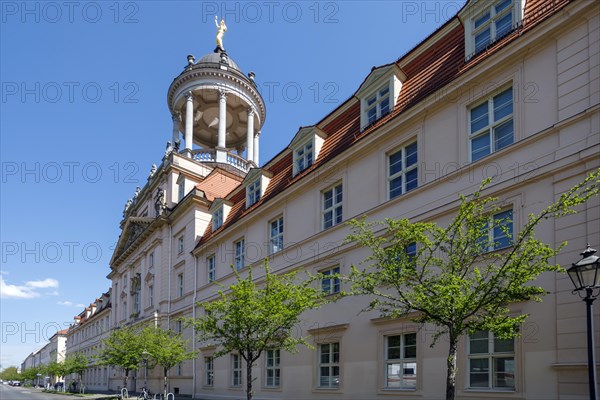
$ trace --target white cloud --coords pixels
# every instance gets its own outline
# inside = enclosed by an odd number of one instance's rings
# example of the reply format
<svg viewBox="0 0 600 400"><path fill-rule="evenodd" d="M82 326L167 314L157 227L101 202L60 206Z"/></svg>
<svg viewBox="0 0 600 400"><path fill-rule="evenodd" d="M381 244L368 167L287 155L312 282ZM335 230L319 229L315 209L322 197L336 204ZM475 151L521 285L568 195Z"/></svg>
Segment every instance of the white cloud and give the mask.
<svg viewBox="0 0 600 400"><path fill-rule="evenodd" d="M72 302L67 300L68 301L58 301L57 304L64 306L72 306L78 308L82 308L86 305L79 303L76 304Z"/></svg>
<svg viewBox="0 0 600 400"><path fill-rule="evenodd" d="M56 288L60 285L59 284L57 280L51 278L47 278L47 279L39 281L29 281L25 283L25 286L33 288Z"/></svg>
<svg viewBox="0 0 600 400"><path fill-rule="evenodd" d="M40 293L35 289L56 288L59 286L59 282L55 279L49 278L42 280L32 281L28 281L23 285L16 285L7 283L2 276L4 274L0 274L0 298L5 298L28 299L39 297Z"/></svg>

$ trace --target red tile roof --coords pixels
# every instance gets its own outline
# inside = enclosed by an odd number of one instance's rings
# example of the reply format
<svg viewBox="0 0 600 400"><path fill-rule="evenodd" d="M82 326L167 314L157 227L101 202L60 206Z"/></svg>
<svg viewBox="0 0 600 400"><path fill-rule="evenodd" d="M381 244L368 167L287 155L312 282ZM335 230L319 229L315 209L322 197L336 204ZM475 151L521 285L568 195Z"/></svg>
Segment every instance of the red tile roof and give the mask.
<svg viewBox="0 0 600 400"><path fill-rule="evenodd" d="M350 98L320 121L317 125L328 134L315 163L309 168L292 178L292 154L289 149L285 149L263 167L273 174L268 187L261 199L249 209L245 209L245 194L244 190L233 191L227 199L234 203L223 226L213 233L210 225L196 247L201 246L211 238L241 219L247 214L268 201L314 170L320 167L387 122L413 107L461 75L549 17L555 14L566 5L574 0L527 0L522 26L505 37L492 44L484 51L465 62L464 28L461 22L434 43L428 44L437 34L459 17L452 18L412 50L395 62L408 77L403 85L393 111L362 131L360 129L360 102L354 96ZM418 50L422 46L430 46L407 63L402 61L409 60L413 52ZM345 108L340 114L323 125L334 113Z"/></svg>

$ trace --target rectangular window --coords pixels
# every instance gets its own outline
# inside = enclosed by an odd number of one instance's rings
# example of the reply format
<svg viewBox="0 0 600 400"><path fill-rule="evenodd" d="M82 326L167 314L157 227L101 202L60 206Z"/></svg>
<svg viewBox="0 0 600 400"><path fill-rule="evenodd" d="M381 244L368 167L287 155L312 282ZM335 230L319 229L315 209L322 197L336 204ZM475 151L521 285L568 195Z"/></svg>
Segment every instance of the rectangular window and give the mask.
<svg viewBox="0 0 600 400"><path fill-rule="evenodd" d="M474 52L478 53L483 50L491 43L501 38L512 31L514 25L515 25L513 0L500 0L493 3L476 17L472 21L472 28L474 44Z"/></svg>
<svg viewBox="0 0 600 400"><path fill-rule="evenodd" d="M179 254L183 253L184 249L184 239L183 235L179 237L177 243L178 243L177 246L178 254Z"/></svg>
<svg viewBox="0 0 600 400"><path fill-rule="evenodd" d="M212 255L207 258L207 268L208 282L213 282L216 278L216 259L215 255Z"/></svg>
<svg viewBox="0 0 600 400"><path fill-rule="evenodd" d="M212 220L212 230L213 232L219 228L223 225L223 207L221 207L213 213Z"/></svg>
<svg viewBox="0 0 600 400"><path fill-rule="evenodd" d="M306 143L298 149L294 151L294 164L295 174L296 174L306 169L312 165L314 160L313 142L311 140Z"/></svg>
<svg viewBox="0 0 600 400"><path fill-rule="evenodd" d="M269 243L269 253L273 254L282 250L283 250L283 234L284 224L283 217L280 217L270 222Z"/></svg>
<svg viewBox="0 0 600 400"><path fill-rule="evenodd" d="M279 348L274 350L267 350L265 354L265 386L270 388L279 387L280 385L280 352Z"/></svg>
<svg viewBox="0 0 600 400"><path fill-rule="evenodd" d="M214 382L214 368L213 357L204 357L204 364L205 368L204 379L204 384L207 386L213 386Z"/></svg>
<svg viewBox="0 0 600 400"><path fill-rule="evenodd" d="M148 288L148 307L152 307L154 304L154 300L153 285L150 285Z"/></svg>
<svg viewBox="0 0 600 400"><path fill-rule="evenodd" d="M149 267L153 267L154 265L154 252L151 252L149 255L148 261Z"/></svg>
<svg viewBox="0 0 600 400"><path fill-rule="evenodd" d="M385 357L386 361L385 370L385 384L386 388L395 389L416 389L417 377L417 367L416 356L417 346L416 333L407 333L409 334L385 336Z"/></svg>
<svg viewBox="0 0 600 400"><path fill-rule="evenodd" d="M515 368L514 339L502 340L504 339L495 338L493 332L483 331L479 331L469 336L469 350L468 354L469 368L469 385L471 388L502 389L515 389Z"/></svg>
<svg viewBox="0 0 600 400"><path fill-rule="evenodd" d="M319 347L318 384L320 388L338 388L340 381L340 361L339 342L334 343L320 344Z"/></svg>
<svg viewBox="0 0 600 400"><path fill-rule="evenodd" d="M340 271L340 267L336 267L320 272L323 276L321 283L321 287L323 292L327 294L334 294L340 292L340 279L337 277L331 277L331 275L339 275Z"/></svg>
<svg viewBox="0 0 600 400"><path fill-rule="evenodd" d="M377 120L386 115L390 112L390 93L389 86L387 85L380 89L374 94L370 97L365 100L365 106L364 111L366 115L367 126L373 124Z"/></svg>
<svg viewBox="0 0 600 400"><path fill-rule="evenodd" d="M242 385L242 366L241 357L237 354L231 354L231 373L232 371L231 380L231 386L237 387Z"/></svg>
<svg viewBox="0 0 600 400"><path fill-rule="evenodd" d="M514 139L513 108L513 94L512 87L511 87L491 97L484 102L475 106L470 109L470 147L471 161L476 161L487 155L502 149L513 143Z"/></svg>
<svg viewBox="0 0 600 400"><path fill-rule="evenodd" d="M244 239L240 239L240 240L234 243L235 256L234 257L234 265L237 271L243 268L244 268L245 264L244 256L245 252L245 243Z"/></svg>
<svg viewBox="0 0 600 400"><path fill-rule="evenodd" d="M178 202L182 200L185 196L185 180L181 180L181 181L178 185Z"/></svg>
<svg viewBox="0 0 600 400"><path fill-rule="evenodd" d="M184 293L184 277L183 273L179 273L177 277L177 283L178 287L177 288L177 292L179 297L182 297Z"/></svg>
<svg viewBox="0 0 600 400"><path fill-rule="evenodd" d="M182 374L182 363L178 363L180 364L177 364L177 368L176 375L181 376Z"/></svg>
<svg viewBox="0 0 600 400"><path fill-rule="evenodd" d="M175 333L179 333L178 334L182 333L183 329L183 324L182 320L177 320L175 323Z"/></svg>
<svg viewBox="0 0 600 400"><path fill-rule="evenodd" d="M323 201L322 212L323 228L326 229L342 222L342 210L343 196L342 183L322 193Z"/></svg>
<svg viewBox="0 0 600 400"><path fill-rule="evenodd" d="M247 194L246 207L250 207L254 204L260 200L261 194L261 179L259 179L248 185L246 190Z"/></svg>
<svg viewBox="0 0 600 400"><path fill-rule="evenodd" d="M508 247L512 245L513 237L513 221L512 210L506 210L492 215L484 227L480 240L479 246L482 252L492 251Z"/></svg>
<svg viewBox="0 0 600 400"><path fill-rule="evenodd" d="M414 142L389 155L388 158L388 191L390 199L405 193L417 187L418 183L417 143Z"/></svg>

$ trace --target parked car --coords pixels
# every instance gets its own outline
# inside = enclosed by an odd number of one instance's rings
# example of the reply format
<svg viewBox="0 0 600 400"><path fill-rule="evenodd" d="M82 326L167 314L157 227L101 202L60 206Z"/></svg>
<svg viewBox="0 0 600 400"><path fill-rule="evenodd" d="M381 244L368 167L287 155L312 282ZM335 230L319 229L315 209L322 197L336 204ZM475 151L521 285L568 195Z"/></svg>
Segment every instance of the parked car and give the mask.
<svg viewBox="0 0 600 400"><path fill-rule="evenodd" d="M19 381L12 381L8 383L12 386L21 386L21 382Z"/></svg>

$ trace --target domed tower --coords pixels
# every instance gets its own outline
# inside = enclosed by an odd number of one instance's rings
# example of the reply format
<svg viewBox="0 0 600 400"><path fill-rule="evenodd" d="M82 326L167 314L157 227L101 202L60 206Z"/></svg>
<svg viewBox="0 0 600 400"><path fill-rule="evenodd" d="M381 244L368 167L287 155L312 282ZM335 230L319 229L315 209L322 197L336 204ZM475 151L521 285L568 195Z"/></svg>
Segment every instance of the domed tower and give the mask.
<svg viewBox="0 0 600 400"><path fill-rule="evenodd" d="M181 131L184 135L184 146L181 152L187 156L204 163L224 163L244 172L259 165L259 136L266 117L266 111L263 99L257 89L252 71L246 76L219 44L214 52L206 55L196 62L192 55L188 56L188 64L182 73L174 79L168 90L168 105L173 117L173 142L177 148Z"/></svg>

